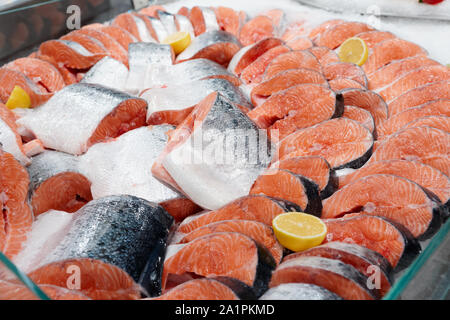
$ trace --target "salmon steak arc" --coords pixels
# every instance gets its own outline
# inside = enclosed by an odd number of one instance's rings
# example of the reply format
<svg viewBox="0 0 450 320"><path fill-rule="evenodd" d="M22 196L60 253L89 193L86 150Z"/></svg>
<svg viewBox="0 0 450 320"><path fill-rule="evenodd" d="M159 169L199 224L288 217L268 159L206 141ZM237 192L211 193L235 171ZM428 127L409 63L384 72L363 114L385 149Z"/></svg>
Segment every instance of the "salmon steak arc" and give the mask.
<svg viewBox="0 0 450 320"><path fill-rule="evenodd" d="M268 284L273 270L275 267L275 261L267 250L259 245L253 240L245 235L234 232L219 232L203 236L192 241L184 245L175 245L176 247L169 246L164 263L162 283L164 288L170 287L172 281L176 281L173 276L179 276L188 273L192 273L198 276L209 277L222 276L234 278L239 280L251 287L257 297L261 296L268 288Z"/></svg>
<svg viewBox="0 0 450 320"><path fill-rule="evenodd" d="M253 183L270 163L272 148L265 131L261 130L236 106L219 93L212 93L202 100L185 121L177 127L176 131L172 136L180 135L180 139L172 138L166 148L167 154L161 155L163 168L158 169L153 166L153 173L158 178L163 179L166 171L174 182L173 186L177 187L195 203L206 209L217 209L231 201L248 194ZM216 197L211 197L211 192ZM244 141L248 138L249 142Z"/></svg>
<svg viewBox="0 0 450 320"><path fill-rule="evenodd" d="M69 212L75 212L87 203L92 200L91 187L91 183L86 176L80 172L79 167L78 158L72 155L56 151L47 150L42 153L32 158L32 164L27 168L30 178L30 186L28 195L33 211L35 217L50 210L59 210Z"/></svg>
<svg viewBox="0 0 450 320"><path fill-rule="evenodd" d="M81 83L68 86L58 92L44 105L23 117L17 122L35 134L43 143L44 147L76 155L84 153L91 145L110 138L114 138L127 131L145 124L147 104L143 99L136 98L122 92L92 84Z"/></svg>
<svg viewBox="0 0 450 320"><path fill-rule="evenodd" d="M278 147L278 156L281 160L297 156L323 156L334 170L345 168L359 168L369 159L372 153L373 141L373 137L369 130L353 120L345 118L338 118L322 122L314 126L294 132L279 142Z"/></svg>
<svg viewBox="0 0 450 320"><path fill-rule="evenodd" d="M63 229L59 239L53 247L47 247L42 260L35 264L31 272L32 278L38 279L38 275L43 274L46 270L51 271L54 266L69 260L76 261L89 258L114 266L122 270L133 278L135 282L139 282L150 295L158 295L161 291L161 265L152 261L148 261L149 257L156 256L162 259L165 249L165 241L173 221L172 217L160 206L137 197L122 195L106 197L92 201L72 215L72 221ZM90 274L94 279L97 275L101 280L101 274ZM60 273L65 274L65 270L61 269ZM55 279L62 275L53 275ZM37 283L47 283L41 281Z"/></svg>
<svg viewBox="0 0 450 320"><path fill-rule="evenodd" d="M433 197L418 185L410 180L395 175L385 174L373 174L350 183L335 193L323 202L322 218L326 219L333 218L344 217L348 214L358 214L379 215L390 219L402 225L406 228L416 237L422 239L426 239L435 233L440 226L442 218L439 206L440 202L437 198Z"/></svg>

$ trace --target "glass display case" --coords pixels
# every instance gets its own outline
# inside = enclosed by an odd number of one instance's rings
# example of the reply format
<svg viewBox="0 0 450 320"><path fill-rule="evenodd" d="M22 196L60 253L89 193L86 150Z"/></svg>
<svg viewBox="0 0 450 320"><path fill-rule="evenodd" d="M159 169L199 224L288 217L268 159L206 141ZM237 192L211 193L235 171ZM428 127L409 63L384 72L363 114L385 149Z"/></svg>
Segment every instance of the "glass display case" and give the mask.
<svg viewBox="0 0 450 320"><path fill-rule="evenodd" d="M69 31L65 22L67 18L67 8L73 4L80 7L82 13L81 18L82 24L96 22L103 22L109 20L120 13L132 9L132 1L102 0L84 0L35 1L18 0L14 1L0 1L0 66L12 59L29 54L40 43L48 39L55 38ZM449 299L450 275L450 221L448 220L432 238L421 243L422 247L422 252L409 267L394 277L395 281L390 292L383 298L387 300L404 299ZM48 299L48 297L4 256L0 255L1 264L13 274L40 299ZM150 1L150 3L164 4L174 1ZM309 1L298 1L303 3Z"/></svg>

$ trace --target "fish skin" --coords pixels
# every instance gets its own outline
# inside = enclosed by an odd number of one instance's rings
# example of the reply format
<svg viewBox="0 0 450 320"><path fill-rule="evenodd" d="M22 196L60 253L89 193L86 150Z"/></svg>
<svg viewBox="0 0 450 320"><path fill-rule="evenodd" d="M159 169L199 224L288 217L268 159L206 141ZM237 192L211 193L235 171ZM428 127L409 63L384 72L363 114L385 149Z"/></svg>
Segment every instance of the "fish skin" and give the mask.
<svg viewBox="0 0 450 320"><path fill-rule="evenodd" d="M225 78L237 86L240 80L220 65L210 60L202 58L199 58L172 65L158 65L151 69L153 70L147 74L144 87L148 88L153 87L186 84L198 80L210 78Z"/></svg>
<svg viewBox="0 0 450 320"><path fill-rule="evenodd" d="M206 48L209 46L220 43L229 43L234 44L238 48L242 47L239 41L235 36L230 33L224 31L218 30L206 32L195 38L187 48L181 53L177 57L176 62L180 62L186 60L194 58L201 50Z"/></svg>
<svg viewBox="0 0 450 320"><path fill-rule="evenodd" d="M177 28L175 22L175 15L172 14L168 12L161 10L157 10L156 12L159 19L164 26L167 31L168 35L170 35L177 32ZM163 40L165 39L159 39L161 40L159 41Z"/></svg>
<svg viewBox="0 0 450 320"><path fill-rule="evenodd" d="M83 77L80 83L86 83L97 84L117 90L124 91L126 83L128 76L128 68L123 64L121 62L110 57L105 57L96 63Z"/></svg>
<svg viewBox="0 0 450 320"><path fill-rule="evenodd" d="M18 160L22 165L26 166L30 164L31 160L24 152L20 137L16 131L16 128L10 126L14 124L7 123L10 121L4 121L8 119L3 119L3 114L0 114L0 148L5 151L12 154L16 160ZM9 112L4 105L0 103L0 108L5 110L1 110L1 113L5 112Z"/></svg>
<svg viewBox="0 0 450 320"><path fill-rule="evenodd" d="M163 159L162 163L164 167L187 196L201 207L212 210L217 209L231 201L248 194L253 183L269 164L272 151L270 147L259 155L260 144L270 145L265 131L259 131L257 126L236 106L219 93L215 96L213 104L201 125L201 130L194 130L191 135L184 143L173 150ZM242 137L243 130L253 134L259 141L258 146L249 146L246 142L245 150L235 152L233 164L218 164L207 153L207 147L203 147L208 140L215 141L225 140L238 142L238 137ZM203 159L200 164L193 163L189 164L180 164L186 156L196 159L201 154ZM250 163L246 153L257 155L256 164ZM192 144L196 139L202 149L198 150L198 145L191 150ZM211 172L213 176L204 175L206 171ZM227 155L226 161L231 161ZM214 151L219 152L217 146ZM217 195L214 199L211 194ZM213 184L218 181L218 185Z"/></svg>
<svg viewBox="0 0 450 320"><path fill-rule="evenodd" d="M146 102L142 99L136 98L122 92L96 85L83 83L68 86L58 92L45 104L29 113L25 116L17 121L18 124L33 132L43 143L45 147L59 151L74 154L80 154L85 152L89 146L89 140L95 131L101 121L120 105L128 101L133 102L146 107Z"/></svg>
<svg viewBox="0 0 450 320"><path fill-rule="evenodd" d="M189 33L192 40L195 36L195 34L194 29L189 19L185 16L180 14L176 14L175 17L175 22L177 27L177 31Z"/></svg>
<svg viewBox="0 0 450 320"><path fill-rule="evenodd" d="M129 70L128 78L126 83L125 90L131 94L136 95L142 90L148 88L143 85L148 73L151 73L155 65L164 66L172 65L174 60L174 53L170 45L151 43L145 43L142 42L138 43L133 43L129 45Z"/></svg>
<svg viewBox="0 0 450 320"><path fill-rule="evenodd" d="M158 205L133 196L122 195L106 197L92 201L72 215L72 220L66 229L62 238L55 247L49 248L45 257L35 268L35 270L42 266L66 260L87 258L99 260L117 266L126 272L137 282L145 283L148 287L144 287L151 296L160 293L161 287L160 269L163 258L163 251L160 244L166 241L173 219L164 209ZM160 267L153 268L152 273L145 274L146 279L141 279L141 275L149 262L149 258L154 259L152 263ZM156 278L146 278L154 275Z"/></svg>
<svg viewBox="0 0 450 320"><path fill-rule="evenodd" d="M225 79L215 78L211 79L207 79L194 81L186 84L170 86L162 88L149 89L140 96L148 102L147 121L150 117L154 112L169 110L182 110L194 106L202 100L208 95L213 92L219 92L226 98L232 102L249 109L252 107L240 89ZM189 95L185 94L189 91Z"/></svg>
<svg viewBox="0 0 450 320"><path fill-rule="evenodd" d="M152 27L157 39L156 40L160 42L164 40L169 34L163 23L157 18L155 17L146 16L146 18L150 23Z"/></svg>
<svg viewBox="0 0 450 320"><path fill-rule="evenodd" d="M281 284L275 287L271 288L258 299L260 300L343 300L340 296L322 287L313 284L301 283L284 283L286 284Z"/></svg>
<svg viewBox="0 0 450 320"><path fill-rule="evenodd" d="M145 16L139 16L135 14L133 14L131 15L135 23L139 33L140 38L142 42L151 43L156 43L156 39L153 38L150 33L143 19L149 18Z"/></svg>

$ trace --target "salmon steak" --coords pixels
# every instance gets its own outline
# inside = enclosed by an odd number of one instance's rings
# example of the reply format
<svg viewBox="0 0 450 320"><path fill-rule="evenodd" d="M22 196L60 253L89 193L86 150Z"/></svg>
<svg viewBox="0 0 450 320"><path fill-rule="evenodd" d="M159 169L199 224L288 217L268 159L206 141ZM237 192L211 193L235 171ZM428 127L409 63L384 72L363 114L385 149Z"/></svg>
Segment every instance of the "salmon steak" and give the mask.
<svg viewBox="0 0 450 320"><path fill-rule="evenodd" d="M168 247L164 264L162 281L163 289L171 288L172 284L180 280L179 276L190 273L196 276L205 277L223 276L237 279L241 281L252 288L257 297L261 296L267 289L268 283L270 279L272 271L275 267L275 261L267 250L259 245L249 237L239 233L233 232L219 232L203 236L183 245L172 245Z"/></svg>

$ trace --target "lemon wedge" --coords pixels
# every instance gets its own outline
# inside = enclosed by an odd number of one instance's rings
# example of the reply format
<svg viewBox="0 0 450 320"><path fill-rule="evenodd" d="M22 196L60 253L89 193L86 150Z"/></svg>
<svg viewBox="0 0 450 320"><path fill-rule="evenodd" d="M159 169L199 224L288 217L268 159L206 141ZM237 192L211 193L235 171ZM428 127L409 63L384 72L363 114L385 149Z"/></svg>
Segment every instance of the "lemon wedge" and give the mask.
<svg viewBox="0 0 450 320"><path fill-rule="evenodd" d="M10 95L6 103L6 105L9 109L22 108L30 108L31 104L31 100L28 94L24 89L19 86L16 85Z"/></svg>
<svg viewBox="0 0 450 320"><path fill-rule="evenodd" d="M273 220L272 224L276 238L277 238L281 245L293 251L301 251L320 245L323 241L326 235L327 231L326 225L322 221L322 220L314 216L305 213L295 212L289 212L276 216Z"/></svg>
<svg viewBox="0 0 450 320"><path fill-rule="evenodd" d="M161 42L164 44L170 44L173 49L176 55L177 54L178 54L185 50L190 44L191 42L191 38L189 33L185 32L178 32L170 35Z"/></svg>
<svg viewBox="0 0 450 320"><path fill-rule="evenodd" d="M353 63L359 66L363 65L366 61L368 57L368 48L365 42L361 39L357 37L353 37L346 40L339 48L338 56L341 62L346 62Z"/></svg>

